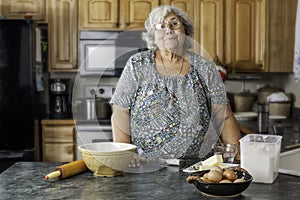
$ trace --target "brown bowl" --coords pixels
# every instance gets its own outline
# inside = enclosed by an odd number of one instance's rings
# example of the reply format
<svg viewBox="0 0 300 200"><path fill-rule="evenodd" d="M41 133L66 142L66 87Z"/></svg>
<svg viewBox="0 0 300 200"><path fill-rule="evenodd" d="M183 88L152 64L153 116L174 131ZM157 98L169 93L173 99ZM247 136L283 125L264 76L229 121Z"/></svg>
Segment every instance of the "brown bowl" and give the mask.
<svg viewBox="0 0 300 200"><path fill-rule="evenodd" d="M212 183L204 182L200 180L194 180L189 182L189 183L193 183L197 189L203 193L203 194L211 196L235 196L239 195L248 188L253 179L251 175L245 170L242 170L244 169L237 167L233 167L235 168L230 168L235 171L237 178L244 178L246 182L234 183ZM197 176L202 177L204 174L209 172L209 170L204 170L206 171L201 171L192 173L190 176Z"/></svg>

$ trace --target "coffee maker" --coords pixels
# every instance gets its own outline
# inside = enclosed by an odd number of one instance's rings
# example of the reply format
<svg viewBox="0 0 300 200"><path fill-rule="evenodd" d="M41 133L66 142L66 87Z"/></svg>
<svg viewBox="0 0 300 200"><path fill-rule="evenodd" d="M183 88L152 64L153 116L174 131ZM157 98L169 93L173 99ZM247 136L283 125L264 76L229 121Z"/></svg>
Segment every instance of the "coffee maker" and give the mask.
<svg viewBox="0 0 300 200"><path fill-rule="evenodd" d="M55 119L65 119L69 117L70 117L70 110L69 95L69 84L70 80L68 79L62 79L57 78L53 79L49 79L49 94L50 100L49 104L50 112L50 118Z"/></svg>

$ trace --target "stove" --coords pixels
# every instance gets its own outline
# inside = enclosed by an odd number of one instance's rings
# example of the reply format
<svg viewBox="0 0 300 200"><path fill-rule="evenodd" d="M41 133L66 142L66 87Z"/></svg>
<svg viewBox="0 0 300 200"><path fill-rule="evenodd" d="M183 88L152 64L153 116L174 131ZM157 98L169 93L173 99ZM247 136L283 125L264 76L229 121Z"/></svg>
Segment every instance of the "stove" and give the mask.
<svg viewBox="0 0 300 200"><path fill-rule="evenodd" d="M106 103L107 107L115 89L115 85L107 85L95 86L89 85L83 87L84 91L83 92L83 96L84 96L82 105L83 113L76 121L77 133L77 146L84 144L98 142L105 142L112 141L112 130L110 116L111 118L111 113L104 118L99 118L96 116L103 116L101 112L108 112L103 109L106 107L100 107L96 108L97 101L101 100L101 103ZM81 159L82 157L77 149L77 159Z"/></svg>

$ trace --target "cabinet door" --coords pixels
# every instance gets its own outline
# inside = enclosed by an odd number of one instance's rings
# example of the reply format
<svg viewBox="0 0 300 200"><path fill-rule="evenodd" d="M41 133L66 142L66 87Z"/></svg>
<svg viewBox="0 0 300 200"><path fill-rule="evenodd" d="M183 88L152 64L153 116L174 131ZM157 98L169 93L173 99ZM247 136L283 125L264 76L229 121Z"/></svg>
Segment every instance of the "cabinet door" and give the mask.
<svg viewBox="0 0 300 200"><path fill-rule="evenodd" d="M195 6L194 4L195 12L194 10L195 15L194 20L195 18L195 30L194 37L196 42L195 47L195 52L199 54L212 60L217 54L222 62L224 59L224 51L223 47L224 37L224 19L223 14L224 4L224 0L200 0L195 2Z"/></svg>
<svg viewBox="0 0 300 200"><path fill-rule="evenodd" d="M294 51L295 29L295 22L297 10L297 0L290 0L286 1L278 0L273 0L269 5L269 38L268 36L269 42L269 72L293 72L293 61Z"/></svg>
<svg viewBox="0 0 300 200"><path fill-rule="evenodd" d="M119 4L119 0L83 0L85 1L79 0L79 11L78 9L79 15L78 14L79 20L79 30L97 29L101 28L102 29L117 29L119 26L119 13L118 8Z"/></svg>
<svg viewBox="0 0 300 200"><path fill-rule="evenodd" d="M30 16L33 18L31 19L42 21L46 19L46 0L25 0L27 1L21 0L2 0L3 2L3 9L2 11L4 16L9 19L24 19L25 16Z"/></svg>
<svg viewBox="0 0 300 200"><path fill-rule="evenodd" d="M153 8L158 6L159 4L159 0L121 0L120 3L120 28L123 29L127 29L144 28L144 23L146 19L147 19L149 14Z"/></svg>
<svg viewBox="0 0 300 200"><path fill-rule="evenodd" d="M76 130L74 125L53 125L43 124L42 128L42 132L43 154L43 161L62 162L68 162L72 161L76 159L76 148L75 150L76 144Z"/></svg>
<svg viewBox="0 0 300 200"><path fill-rule="evenodd" d="M266 54L265 50L266 38L266 0L231 0L226 2L226 63L232 63L233 67L238 71L266 71Z"/></svg>
<svg viewBox="0 0 300 200"><path fill-rule="evenodd" d="M68 125L62 126L58 126L54 125L52 126L48 125L50 126L44 126L44 132L43 139L44 137L44 142L51 142L62 143L66 142L73 143L75 139L75 127L73 126L66 126Z"/></svg>
<svg viewBox="0 0 300 200"><path fill-rule="evenodd" d="M188 14L191 20L195 19L194 18L194 2L197 3L197 0L196 1L194 0L161 0L161 5L168 5L175 6L182 9L183 10Z"/></svg>
<svg viewBox="0 0 300 200"><path fill-rule="evenodd" d="M50 47L48 48L52 51L49 51L49 71L78 71L77 58L77 0L51 0L50 8L49 29L49 41Z"/></svg>
<svg viewBox="0 0 300 200"><path fill-rule="evenodd" d="M47 143L44 145L43 160L43 161L54 162L70 162L75 160L75 145L72 143L61 143L63 144L57 143Z"/></svg>

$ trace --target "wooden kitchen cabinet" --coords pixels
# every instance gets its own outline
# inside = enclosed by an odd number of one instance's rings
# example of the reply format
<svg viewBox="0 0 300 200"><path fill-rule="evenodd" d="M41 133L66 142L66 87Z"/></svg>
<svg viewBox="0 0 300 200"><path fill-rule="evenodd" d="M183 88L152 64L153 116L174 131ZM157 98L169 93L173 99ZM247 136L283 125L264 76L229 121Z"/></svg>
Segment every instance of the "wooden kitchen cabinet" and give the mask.
<svg viewBox="0 0 300 200"><path fill-rule="evenodd" d="M231 1L227 1L226 12L227 23L225 48L226 56L226 63L233 63L233 67L239 71L262 72L293 72L293 60L295 29L295 24L297 5L297 0L281 1L283 0L274 0L270 1L264 0L233 0Z"/></svg>
<svg viewBox="0 0 300 200"><path fill-rule="evenodd" d="M278 0L273 1L269 5L269 23L269 34L268 32L269 45L267 51L268 58L267 63L269 73L270 72L293 72L294 53L295 31L295 26L297 10L297 0L290 0L286 1Z"/></svg>
<svg viewBox="0 0 300 200"><path fill-rule="evenodd" d="M46 22L47 16L47 12L46 5L47 1L45 0L2 0L2 15L9 19L24 19L26 15L27 16L31 16L33 20Z"/></svg>
<svg viewBox="0 0 300 200"><path fill-rule="evenodd" d="M194 38L196 42L195 45L195 52L203 56L208 58L213 59L215 55L218 55L220 60L224 61L225 56L224 53L224 44L225 38L224 34L225 24L224 14L225 2L224 0L196 0L194 3L194 14L195 12L194 21L195 30L194 34Z"/></svg>
<svg viewBox="0 0 300 200"><path fill-rule="evenodd" d="M107 30L126 30L133 29L144 28L144 23L153 8L159 5L159 0L88 0L84 1L79 1L79 11L78 9L79 17L79 30L90 30L94 29Z"/></svg>
<svg viewBox="0 0 300 200"><path fill-rule="evenodd" d="M195 48L197 53L199 53L203 56L212 59L217 55L222 63L232 63L232 66L238 71L263 71L264 64L264 51L263 51L265 39L265 21L266 15L265 8L266 0L232 0L228 1L224 0L200 0L195 2L195 18L195 39L199 44L199 46Z"/></svg>
<svg viewBox="0 0 300 200"><path fill-rule="evenodd" d="M225 28L226 34L225 45L226 63L232 63L232 66L238 71L253 71L262 72L266 71L266 41L267 37L266 33L267 25L266 21L267 19L267 0L232 0L230 1L226 1L226 10L225 8L226 16L226 30Z"/></svg>
<svg viewBox="0 0 300 200"><path fill-rule="evenodd" d="M213 59L215 55L218 55L222 63L231 63L237 72L292 72L294 36L294 30L297 4L297 0L286 1L276 0L269 1L267 0L200 0L194 2L195 41L201 44L196 48L196 52L204 56Z"/></svg>
<svg viewBox="0 0 300 200"><path fill-rule="evenodd" d="M77 0L50 0L49 11L48 35L49 39L49 72L74 72L78 71L78 63L77 54L78 48L77 43L78 43L77 8Z"/></svg>
<svg viewBox="0 0 300 200"><path fill-rule="evenodd" d="M42 120L42 135L43 157L43 161L56 162L70 162L76 160L76 129L74 120Z"/></svg>
<svg viewBox="0 0 300 200"><path fill-rule="evenodd" d="M161 0L160 3L160 5L168 5L175 6L182 9L183 10L188 14L191 20L193 20L194 16L194 1L196 4L197 0L192 0Z"/></svg>

